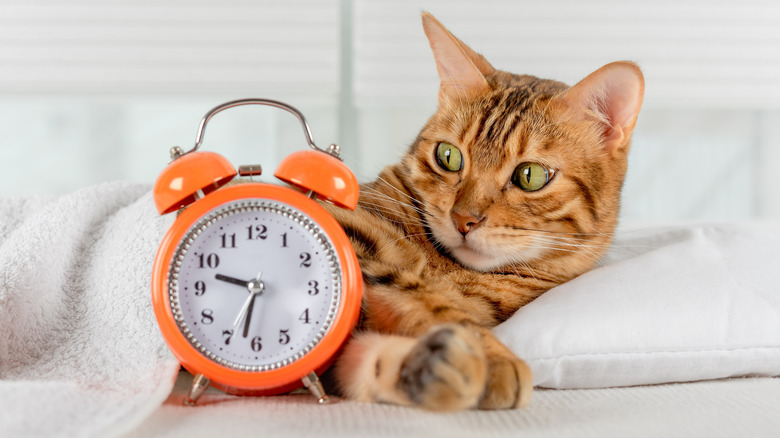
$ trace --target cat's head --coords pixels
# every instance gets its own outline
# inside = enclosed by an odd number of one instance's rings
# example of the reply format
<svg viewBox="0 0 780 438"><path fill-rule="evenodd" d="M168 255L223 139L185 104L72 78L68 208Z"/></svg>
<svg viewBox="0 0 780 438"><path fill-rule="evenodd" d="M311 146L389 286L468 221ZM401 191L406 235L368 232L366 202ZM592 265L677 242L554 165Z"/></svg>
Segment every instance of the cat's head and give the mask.
<svg viewBox="0 0 780 438"><path fill-rule="evenodd" d="M419 201L432 237L440 247L463 265L476 270L488 271L505 267L566 258L573 271L580 272L588 268L606 249L617 220L621 187L625 176L630 139L643 98L644 83L642 73L635 64L628 62L611 63L597 70L571 88L560 82L499 71L455 37L429 14L423 14L423 25L433 51L441 81L438 108L402 161L405 176Z"/></svg>

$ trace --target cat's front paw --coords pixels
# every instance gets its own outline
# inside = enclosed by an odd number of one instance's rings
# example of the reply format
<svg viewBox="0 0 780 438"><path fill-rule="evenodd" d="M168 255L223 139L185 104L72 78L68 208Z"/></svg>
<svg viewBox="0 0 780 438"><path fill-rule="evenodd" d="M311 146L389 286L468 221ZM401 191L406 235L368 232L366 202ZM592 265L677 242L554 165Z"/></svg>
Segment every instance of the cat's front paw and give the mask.
<svg viewBox="0 0 780 438"><path fill-rule="evenodd" d="M532 372L525 362L515 357L499 355L490 355L488 359L489 373L483 396L477 405L481 409L507 409L525 407L530 401L533 384Z"/></svg>
<svg viewBox="0 0 780 438"><path fill-rule="evenodd" d="M434 327L427 334L420 338L401 364L398 386L413 404L430 410L445 411L467 409L477 406L484 391L487 379L488 363L479 339L464 327L452 324Z"/></svg>

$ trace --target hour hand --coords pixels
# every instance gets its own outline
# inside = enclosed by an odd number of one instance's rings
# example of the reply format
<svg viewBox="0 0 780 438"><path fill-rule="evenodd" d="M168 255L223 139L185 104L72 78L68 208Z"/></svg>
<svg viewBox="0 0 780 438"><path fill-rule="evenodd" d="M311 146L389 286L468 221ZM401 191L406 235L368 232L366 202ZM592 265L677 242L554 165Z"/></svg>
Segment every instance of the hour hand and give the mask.
<svg viewBox="0 0 780 438"><path fill-rule="evenodd" d="M220 274L216 274L215 277L218 280L245 287L249 287L249 282L244 280L242 280L224 275Z"/></svg>

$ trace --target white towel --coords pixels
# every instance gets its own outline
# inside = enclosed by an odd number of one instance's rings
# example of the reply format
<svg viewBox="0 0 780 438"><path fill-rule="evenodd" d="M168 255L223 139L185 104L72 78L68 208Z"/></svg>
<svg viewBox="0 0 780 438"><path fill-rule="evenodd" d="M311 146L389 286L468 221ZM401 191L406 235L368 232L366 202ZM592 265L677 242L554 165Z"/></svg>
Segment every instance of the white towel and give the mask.
<svg viewBox="0 0 780 438"><path fill-rule="evenodd" d="M179 366L166 347L155 322L150 299L150 276L155 253L170 220L157 216L148 185L112 183L87 188L68 195L0 199L0 430L3 436L118 436L133 428L164 401L170 392Z"/></svg>

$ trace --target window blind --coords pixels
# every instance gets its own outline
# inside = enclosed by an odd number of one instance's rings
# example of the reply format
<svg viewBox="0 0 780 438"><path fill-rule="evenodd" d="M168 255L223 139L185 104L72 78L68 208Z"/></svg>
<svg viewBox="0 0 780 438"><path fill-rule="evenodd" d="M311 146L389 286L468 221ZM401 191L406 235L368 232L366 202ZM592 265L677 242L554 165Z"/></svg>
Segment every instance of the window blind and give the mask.
<svg viewBox="0 0 780 438"><path fill-rule="evenodd" d="M200 95L212 93L288 96L335 101L338 93L339 10L337 0L244 1L121 0L105 1L5 0L0 5L0 94L95 94Z"/></svg>
<svg viewBox="0 0 780 438"><path fill-rule="evenodd" d="M419 10L430 11L457 36L486 57L496 68L574 83L605 63L622 59L635 61L643 68L647 81L645 107L684 108L768 108L780 106L780 3L766 0L685 0L637 1L601 0L584 2L575 0L551 0L543 2L500 0L482 0L478 2L455 2L443 0L355 0L355 99L358 106L373 106L381 104L409 105L435 95L437 84L436 71L420 23Z"/></svg>

